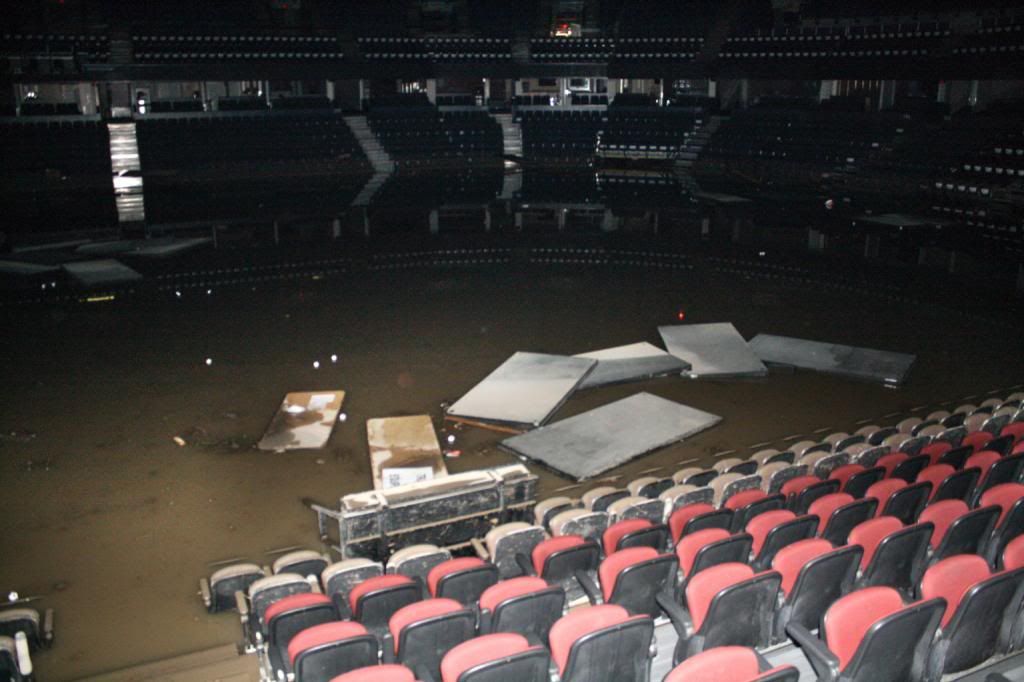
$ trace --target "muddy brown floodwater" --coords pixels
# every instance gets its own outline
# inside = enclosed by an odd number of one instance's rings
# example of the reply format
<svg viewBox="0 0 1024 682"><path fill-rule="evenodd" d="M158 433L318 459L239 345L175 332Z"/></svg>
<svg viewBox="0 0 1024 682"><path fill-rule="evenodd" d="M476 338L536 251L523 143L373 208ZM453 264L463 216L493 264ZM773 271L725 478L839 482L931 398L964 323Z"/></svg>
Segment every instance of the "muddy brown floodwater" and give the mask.
<svg viewBox="0 0 1024 682"><path fill-rule="evenodd" d="M503 268L493 271L432 270L356 276L259 288L217 289L211 296L189 292L180 301L132 300L60 308L4 309L0 407L0 519L0 589L41 596L38 606L56 608L57 644L36 657L39 679L56 682L235 641L240 637L236 614L207 615L197 595L197 580L210 572L209 562L238 557L269 563L268 550L293 546L318 547L314 516L303 501L335 502L340 495L371 487L364 420L374 417L429 413L440 427L440 403L456 398L516 350L569 354L645 340L661 345L655 326L672 323L683 305L689 322L733 321L742 334L775 333L916 353L919 359L906 386L899 390L808 373L773 374L764 380L720 382L665 379L587 391L570 399L556 419L644 390L724 416L723 423L683 443L641 458L611 473L627 481L643 470L730 450L749 455L751 446L798 435L855 429L858 421L926 405L930 407L1024 381L1021 335L1006 328L864 296L727 278L611 269L555 270ZM253 448L286 392L343 387L348 415L323 450L273 454ZM511 461L497 446L498 435L468 428L457 433L463 456L447 463L454 472ZM570 482L532 466L540 474L542 496Z"/></svg>

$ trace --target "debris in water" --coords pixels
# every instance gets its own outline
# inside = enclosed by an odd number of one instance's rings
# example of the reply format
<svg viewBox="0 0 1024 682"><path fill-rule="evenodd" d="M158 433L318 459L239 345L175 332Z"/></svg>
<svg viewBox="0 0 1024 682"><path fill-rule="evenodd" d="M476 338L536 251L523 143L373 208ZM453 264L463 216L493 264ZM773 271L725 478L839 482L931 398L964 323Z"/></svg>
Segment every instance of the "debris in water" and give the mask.
<svg viewBox="0 0 1024 682"><path fill-rule="evenodd" d="M175 436L174 438L173 436L173 441L180 447L185 447L186 445L186 441L182 438L179 436Z"/></svg>

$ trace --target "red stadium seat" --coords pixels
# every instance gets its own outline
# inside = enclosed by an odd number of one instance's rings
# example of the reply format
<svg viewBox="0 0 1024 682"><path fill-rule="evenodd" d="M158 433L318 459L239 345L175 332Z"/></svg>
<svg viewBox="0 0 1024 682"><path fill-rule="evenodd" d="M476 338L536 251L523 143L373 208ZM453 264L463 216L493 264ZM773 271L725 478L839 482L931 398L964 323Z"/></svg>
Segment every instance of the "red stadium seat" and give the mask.
<svg viewBox="0 0 1024 682"><path fill-rule="evenodd" d="M307 682L326 682L334 677L362 667L376 665L378 657L378 641L361 624L350 621L336 621L309 627L296 634L288 644L287 657L296 680Z"/></svg>
<svg viewBox="0 0 1024 682"><path fill-rule="evenodd" d="M461 557L445 561L430 569L427 578L428 590L433 597L448 597L467 605L475 603L484 590L496 583L498 579L497 567L476 557Z"/></svg>
<svg viewBox="0 0 1024 682"><path fill-rule="evenodd" d="M754 649L738 646L720 646L705 651L680 663L664 678L663 682L712 682L724 680L731 682L797 682L800 672L792 666L783 666L772 668Z"/></svg>
<svg viewBox="0 0 1024 682"><path fill-rule="evenodd" d="M552 627L549 638L551 654L563 682L578 682L582 680L605 679L621 682L646 682L650 648L653 637L653 622L648 616L632 616L621 606L606 604L577 609L563 617Z"/></svg>
<svg viewBox="0 0 1024 682"><path fill-rule="evenodd" d="M457 645L446 654L441 663L441 682L473 682L477 680L493 680L501 678L518 682L547 682L549 658L547 650L540 646L531 646L524 636L513 633L501 633L480 636Z"/></svg>

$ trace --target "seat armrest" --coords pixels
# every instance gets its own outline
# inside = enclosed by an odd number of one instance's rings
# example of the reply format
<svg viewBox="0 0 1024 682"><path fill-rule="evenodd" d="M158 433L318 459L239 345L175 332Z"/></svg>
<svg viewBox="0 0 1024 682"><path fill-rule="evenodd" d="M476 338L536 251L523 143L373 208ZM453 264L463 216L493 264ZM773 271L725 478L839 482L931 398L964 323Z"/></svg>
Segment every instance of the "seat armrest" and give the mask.
<svg viewBox="0 0 1024 682"><path fill-rule="evenodd" d="M15 635L15 645L18 669L21 675L27 678L33 674L33 667L27 637L24 632L19 631Z"/></svg>
<svg viewBox="0 0 1024 682"><path fill-rule="evenodd" d="M674 600L670 593L666 592L660 592L655 595L657 603L669 618L680 638L687 638L692 635L693 627L692 620L687 610L680 604Z"/></svg>
<svg viewBox="0 0 1024 682"><path fill-rule="evenodd" d="M524 554L518 552L515 556L515 560L517 564L523 572L525 576L537 576L536 572L529 558Z"/></svg>
<svg viewBox="0 0 1024 682"><path fill-rule="evenodd" d="M588 599L592 605L595 605L603 603L602 595L600 589L585 571L581 570L576 570L574 574L577 581L586 594Z"/></svg>
<svg viewBox="0 0 1024 682"><path fill-rule="evenodd" d="M51 608L44 610L42 628L42 639L43 645L48 647L52 645L54 638L54 610Z"/></svg>
<svg viewBox="0 0 1024 682"><path fill-rule="evenodd" d="M471 539L471 543L477 555L481 559L485 560L490 560L490 556L488 551L481 540L475 537Z"/></svg>
<svg viewBox="0 0 1024 682"><path fill-rule="evenodd" d="M209 583L206 577L200 579L199 584L201 598L208 611L212 605L212 597Z"/></svg>
<svg viewBox="0 0 1024 682"><path fill-rule="evenodd" d="M241 591L235 591L235 598L236 608L243 622L248 621L249 610L248 603L243 592Z"/></svg>
<svg viewBox="0 0 1024 682"><path fill-rule="evenodd" d="M795 623L791 623L786 626L786 632L802 650L821 682L833 682L839 678L839 660L825 645L818 637L813 635L803 626Z"/></svg>
<svg viewBox="0 0 1024 682"><path fill-rule="evenodd" d="M385 632L380 639L381 651L381 655L382 663L388 664L395 663L394 641L390 632Z"/></svg>
<svg viewBox="0 0 1024 682"><path fill-rule="evenodd" d="M353 617L348 600L345 595L339 592L334 592L330 597L338 613L341 620L348 620Z"/></svg>

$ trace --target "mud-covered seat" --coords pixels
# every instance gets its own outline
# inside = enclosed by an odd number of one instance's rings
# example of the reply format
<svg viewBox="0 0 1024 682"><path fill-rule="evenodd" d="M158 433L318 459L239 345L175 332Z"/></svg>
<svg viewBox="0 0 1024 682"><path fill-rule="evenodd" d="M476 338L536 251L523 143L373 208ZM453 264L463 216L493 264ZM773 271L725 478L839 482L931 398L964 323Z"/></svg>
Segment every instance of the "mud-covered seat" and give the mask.
<svg viewBox="0 0 1024 682"><path fill-rule="evenodd" d="M330 565L321 573L320 580L324 593L331 597L339 608L339 614L345 617L350 615L348 594L358 585L371 578L383 575L383 565L379 562L364 558L353 558L340 561Z"/></svg>
<svg viewBox="0 0 1024 682"><path fill-rule="evenodd" d="M707 650L680 663L664 678L663 682L711 682L728 680L730 682L798 682L799 672L797 668L789 665L774 667L752 648L737 646L722 646Z"/></svg>
<svg viewBox="0 0 1024 682"><path fill-rule="evenodd" d="M693 503L675 509L669 517L669 528L673 543L678 543L682 537L701 530L716 528L728 531L731 526L733 510L725 509L717 509L708 503Z"/></svg>
<svg viewBox="0 0 1024 682"><path fill-rule="evenodd" d="M401 549L393 553L386 564L386 573L403 575L415 578L425 585L430 571L439 564L452 558L449 551L432 544L416 544Z"/></svg>
<svg viewBox="0 0 1024 682"><path fill-rule="evenodd" d="M210 613L216 613L237 608L235 593L239 592L246 593L250 585L257 580L266 577L266 573L263 568L253 563L236 563L217 569L209 578L200 579L200 592L205 606Z"/></svg>
<svg viewBox="0 0 1024 682"><path fill-rule="evenodd" d="M286 671L292 673L296 682L329 682L332 678L362 667L375 665L378 659L379 641L360 624L352 621L335 621L309 627L295 634L288 643L286 657L288 664Z"/></svg>
<svg viewBox="0 0 1024 682"><path fill-rule="evenodd" d="M858 581L858 587L883 585L895 588L908 597L912 596L924 570L930 538L934 528L930 523L920 523L906 527L895 517L883 516L862 522L849 533L849 544L861 546L864 550L861 566L861 575Z"/></svg>
<svg viewBox="0 0 1024 682"><path fill-rule="evenodd" d="M672 554L662 554L652 547L631 547L611 554L602 561L598 569L600 589L584 574L577 577L592 604L605 603L621 605L632 614L645 614L655 618L662 614L654 596L663 591L670 591L674 584L677 572L677 557Z"/></svg>
<svg viewBox="0 0 1024 682"><path fill-rule="evenodd" d="M550 656L544 647L531 645L524 636L513 633L500 633L480 636L455 646L443 658L441 664L441 682L548 682L548 672Z"/></svg>
<svg viewBox="0 0 1024 682"><path fill-rule="evenodd" d="M776 611L773 636L776 641L783 641L786 635L785 628L790 623L797 623L809 630L817 628L828 607L839 598L852 590L863 553L863 549L855 544L834 549L828 541L819 538L813 538L797 542L779 551L772 562L772 568L782 576L781 588L782 600Z"/></svg>
<svg viewBox="0 0 1024 682"><path fill-rule="evenodd" d="M559 674L561 682L594 682L598 680L614 680L618 682L648 682L654 626L650 616L631 616L621 605L603 604L574 610L555 623L550 632L549 639L551 655Z"/></svg>
<svg viewBox="0 0 1024 682"><path fill-rule="evenodd" d="M522 555L518 555L518 560L525 573L538 576L552 584L559 584L568 589L575 582L577 571L587 572L596 571L600 558L600 549L597 543L576 535L566 535L548 539L536 546L528 559Z"/></svg>
<svg viewBox="0 0 1024 682"><path fill-rule="evenodd" d="M12 682L30 682L33 678L33 665L27 639L22 632L13 637L7 636L0 636L0 679Z"/></svg>
<svg viewBox="0 0 1024 682"><path fill-rule="evenodd" d="M745 529L752 538L752 557L751 566L757 571L765 570L769 568L775 555L783 548L801 540L814 537L818 524L818 519L812 515L798 517L790 510L777 510L762 514L750 520Z"/></svg>
<svg viewBox="0 0 1024 682"><path fill-rule="evenodd" d="M606 556L610 555L619 550L631 547L646 546L660 551L667 546L668 534L668 528L663 524L653 522L649 519L643 518L634 518L615 522L605 530L602 536L602 546Z"/></svg>
<svg viewBox="0 0 1024 682"><path fill-rule="evenodd" d="M479 628L481 633L514 632L524 636L533 643L546 643L551 626L563 615L567 595L562 587L550 585L540 577L524 576L501 581L488 589L481 595L479 602L480 615Z"/></svg>
<svg viewBox="0 0 1024 682"><path fill-rule="evenodd" d="M264 615L267 633L267 651L271 666L276 671L288 672L290 657L288 653L291 640L301 631L314 626L338 621L339 617L336 607L329 597L320 593L304 593L284 597L276 601L267 608Z"/></svg>
<svg viewBox="0 0 1024 682"><path fill-rule="evenodd" d="M476 612L454 600L445 598L434 598L415 603L398 610L390 619L387 634L382 645L385 663L397 662L410 668L421 682L433 682L440 679L440 665L443 658L451 649L476 635Z"/></svg>
<svg viewBox="0 0 1024 682"><path fill-rule="evenodd" d="M24 633L27 644L32 654L40 649L50 647L54 639L54 609L45 609L41 614L37 609L26 607L14 607L0 610L0 636L14 638L19 632Z"/></svg>
<svg viewBox="0 0 1024 682"><path fill-rule="evenodd" d="M918 520L922 523L931 523L934 529L930 541L931 553L928 563L935 563L949 557L960 554L983 554L1000 513L998 507L992 506L970 510L962 500L945 500L928 505L921 513Z"/></svg>
<svg viewBox="0 0 1024 682"><path fill-rule="evenodd" d="M328 557L321 553L313 550L294 550L286 553L277 558L272 565L272 574L293 573L306 577L312 576L318 578L330 563Z"/></svg>
<svg viewBox="0 0 1024 682"><path fill-rule="evenodd" d="M511 522L496 526L485 535L484 541L487 557L498 568L499 576L504 579L524 575L515 558L520 553L527 555L531 553L534 547L547 537L543 527L538 525L532 525L522 522Z"/></svg>
<svg viewBox="0 0 1024 682"><path fill-rule="evenodd" d="M475 604L484 590L498 582L498 570L495 565L475 557L459 557L440 563L431 570L427 577L427 588L432 597L445 597L454 599L465 605Z"/></svg>
<svg viewBox="0 0 1024 682"><path fill-rule="evenodd" d="M419 601L423 598L422 586L412 577L396 574L387 574L369 578L351 589L348 595L348 606L352 619L360 623L369 630L379 635L385 632L391 617L400 609Z"/></svg>

